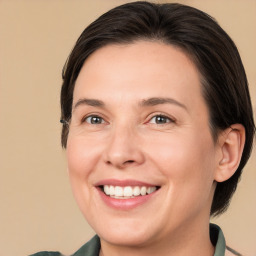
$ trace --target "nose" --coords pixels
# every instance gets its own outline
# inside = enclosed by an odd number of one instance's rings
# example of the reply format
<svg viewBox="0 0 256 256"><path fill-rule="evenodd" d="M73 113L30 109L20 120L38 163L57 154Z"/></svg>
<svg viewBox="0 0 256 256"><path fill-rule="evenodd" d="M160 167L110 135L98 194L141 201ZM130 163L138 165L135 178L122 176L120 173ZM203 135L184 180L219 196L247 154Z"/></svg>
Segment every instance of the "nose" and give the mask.
<svg viewBox="0 0 256 256"><path fill-rule="evenodd" d="M111 165L119 169L124 169L131 166L136 166L142 164L145 160L145 158L142 150L142 146L138 137L138 135L133 129L125 127L120 127L113 130L105 149L103 157L106 164Z"/></svg>

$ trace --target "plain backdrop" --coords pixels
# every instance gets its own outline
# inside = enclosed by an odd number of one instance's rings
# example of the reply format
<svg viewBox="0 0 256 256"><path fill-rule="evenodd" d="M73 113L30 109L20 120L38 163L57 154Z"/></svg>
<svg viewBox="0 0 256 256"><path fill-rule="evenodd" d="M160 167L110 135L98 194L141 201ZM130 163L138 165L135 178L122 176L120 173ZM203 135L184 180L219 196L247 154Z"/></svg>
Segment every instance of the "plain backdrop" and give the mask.
<svg viewBox="0 0 256 256"><path fill-rule="evenodd" d="M61 70L66 59L76 40L84 28L101 14L113 7L129 1L113 0L0 0L0 183L0 256L12 256L27 255L40 250L58 250L65 254L71 254L92 236L93 232L88 225L79 211L73 198L69 184L66 165L65 154L60 145L60 118L59 97L61 82ZM212 1L202 0L175 1L199 8L213 16L234 40L238 47L248 76L254 109L256 105L256 72L255 68L256 50L256 0L216 0ZM244 255L256 256L256 154L254 149L252 158L246 167L241 181L228 211L222 216L212 221L221 225L227 240L228 245L235 248Z"/></svg>

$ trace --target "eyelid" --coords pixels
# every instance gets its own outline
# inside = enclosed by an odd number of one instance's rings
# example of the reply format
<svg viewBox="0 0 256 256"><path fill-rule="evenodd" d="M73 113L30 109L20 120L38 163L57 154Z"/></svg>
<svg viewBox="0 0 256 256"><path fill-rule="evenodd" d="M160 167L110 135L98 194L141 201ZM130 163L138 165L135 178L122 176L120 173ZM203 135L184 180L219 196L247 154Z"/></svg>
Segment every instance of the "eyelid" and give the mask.
<svg viewBox="0 0 256 256"><path fill-rule="evenodd" d="M95 125L103 124L106 123L104 119L101 117L93 115L89 116L84 119L85 121L83 122L86 122L90 124L94 124L92 122L94 117L95 118L100 119L100 123L95 123ZM91 119L90 121L88 120Z"/></svg>
<svg viewBox="0 0 256 256"><path fill-rule="evenodd" d="M168 115L170 114L167 114L160 112L158 113L153 113L149 115L146 122L144 123L150 123L151 120L156 117L159 116L163 117L169 120L171 121L164 124L175 123L176 123L176 119L172 116ZM98 113L92 112L94 113L89 113L85 115L81 118L81 124L82 124L87 121L85 120L90 117L98 117L102 119L103 121L102 125L103 124L109 123L104 115L100 113ZM89 124L88 121L87 123Z"/></svg>
<svg viewBox="0 0 256 256"><path fill-rule="evenodd" d="M100 124L104 124L109 122L106 121L106 116L105 118L102 114L96 113L91 113L84 115L81 119L81 124L85 123L85 122L89 124L91 123L86 122L86 119L90 117L98 117L102 119L103 121L104 122Z"/></svg>
<svg viewBox="0 0 256 256"><path fill-rule="evenodd" d="M164 113L160 112L158 113L154 113L149 116L147 120L149 120L145 123L150 123L150 121L154 118L158 116L163 117L170 120L171 121L164 124L176 123L176 119L173 117ZM162 125L164 125L163 123Z"/></svg>

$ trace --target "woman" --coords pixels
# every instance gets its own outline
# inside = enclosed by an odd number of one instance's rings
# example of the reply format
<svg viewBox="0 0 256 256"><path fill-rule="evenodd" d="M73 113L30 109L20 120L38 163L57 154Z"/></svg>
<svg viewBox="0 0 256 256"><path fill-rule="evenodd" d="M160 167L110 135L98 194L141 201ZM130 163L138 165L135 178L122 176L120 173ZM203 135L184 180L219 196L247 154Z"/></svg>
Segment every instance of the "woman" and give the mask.
<svg viewBox="0 0 256 256"><path fill-rule="evenodd" d="M70 180L74 195L83 214L98 235L72 255L184 255L236 255L226 248L224 237L220 228L215 225L209 225L209 216L222 214L227 208L242 171L250 155L255 129L249 92L243 65L236 47L230 38L210 16L194 8L177 4L154 4L146 2L133 2L115 8L104 14L84 30L71 53L63 71L63 82L61 96L62 124L62 146L66 148ZM42 252L35 255L61 255L58 253Z"/></svg>

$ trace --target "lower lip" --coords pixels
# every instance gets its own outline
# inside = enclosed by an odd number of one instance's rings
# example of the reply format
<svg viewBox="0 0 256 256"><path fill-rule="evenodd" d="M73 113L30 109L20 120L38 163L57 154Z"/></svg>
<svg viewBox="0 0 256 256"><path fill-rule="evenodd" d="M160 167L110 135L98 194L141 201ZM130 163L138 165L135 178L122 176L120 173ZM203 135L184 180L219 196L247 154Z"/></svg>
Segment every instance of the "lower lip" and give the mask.
<svg viewBox="0 0 256 256"><path fill-rule="evenodd" d="M97 187L97 191L98 190L101 197L105 204L109 206L110 207L121 210L129 210L137 207L143 204L144 204L153 197L158 190L157 190L150 194L143 196L137 196L133 198L125 199L117 199L106 195L101 189L102 188Z"/></svg>

